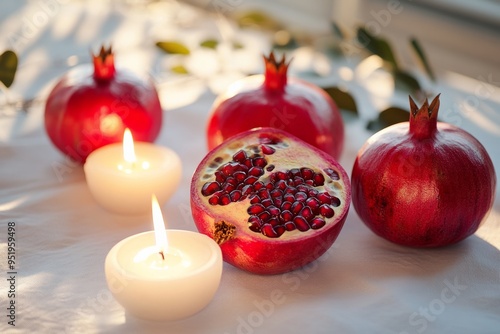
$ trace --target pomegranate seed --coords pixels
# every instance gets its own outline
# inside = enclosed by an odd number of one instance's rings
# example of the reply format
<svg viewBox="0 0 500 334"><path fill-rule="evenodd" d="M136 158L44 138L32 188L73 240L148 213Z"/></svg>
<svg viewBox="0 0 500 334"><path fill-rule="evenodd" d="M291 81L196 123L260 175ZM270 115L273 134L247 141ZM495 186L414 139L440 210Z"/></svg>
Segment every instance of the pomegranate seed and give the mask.
<svg viewBox="0 0 500 334"><path fill-rule="evenodd" d="M236 186L232 184L228 183L227 183L223 186L223 190L228 193L233 192L231 191L236 190Z"/></svg>
<svg viewBox="0 0 500 334"><path fill-rule="evenodd" d="M325 220L319 217L315 217L317 218L312 219L310 223L312 229L318 229L322 227L326 224Z"/></svg>
<svg viewBox="0 0 500 334"><path fill-rule="evenodd" d="M321 192L315 197L323 204L331 204L332 202L332 198L329 194L325 192Z"/></svg>
<svg viewBox="0 0 500 334"><path fill-rule="evenodd" d="M315 216L311 209L312 208L310 208L306 206L301 210L300 215L304 217L307 221L309 221Z"/></svg>
<svg viewBox="0 0 500 334"><path fill-rule="evenodd" d="M219 196L214 196L216 195L212 196L211 196L208 201L209 203L209 204L213 205L217 205L219 200Z"/></svg>
<svg viewBox="0 0 500 334"><path fill-rule="evenodd" d="M263 154L267 155L271 155L275 153L275 149L273 147L266 145L261 145L261 149Z"/></svg>
<svg viewBox="0 0 500 334"><path fill-rule="evenodd" d="M292 220L294 216L289 210L285 210L281 212L280 216L279 216L282 222L287 222Z"/></svg>
<svg viewBox="0 0 500 334"><path fill-rule="evenodd" d="M263 225L261 229L262 234L270 238L275 238L279 237L279 236L273 228L271 224L267 224L267 223Z"/></svg>
<svg viewBox="0 0 500 334"><path fill-rule="evenodd" d="M308 197L306 193L302 192L297 192L295 195L295 200L298 201L302 202L306 200Z"/></svg>
<svg viewBox="0 0 500 334"><path fill-rule="evenodd" d="M252 159L248 158L243 162L243 166L244 165L248 168L254 167L253 166L253 164Z"/></svg>
<svg viewBox="0 0 500 334"><path fill-rule="evenodd" d="M277 218L273 217L274 218L269 219L267 223L271 224L274 228L275 227L279 225L281 225L281 224Z"/></svg>
<svg viewBox="0 0 500 334"><path fill-rule="evenodd" d="M281 190L279 189L273 189L270 193L271 197L274 198L281 197L283 194Z"/></svg>
<svg viewBox="0 0 500 334"><path fill-rule="evenodd" d="M297 176L293 178L293 182L295 186L296 186L300 185L304 183L304 179L298 176Z"/></svg>
<svg viewBox="0 0 500 334"><path fill-rule="evenodd" d="M295 187L291 186L287 186L287 187L284 191L284 193L294 194L298 191L297 190Z"/></svg>
<svg viewBox="0 0 500 334"><path fill-rule="evenodd" d="M265 207L261 204L260 203L256 203L252 205L247 209L247 213L250 215L256 215L265 211Z"/></svg>
<svg viewBox="0 0 500 334"><path fill-rule="evenodd" d="M292 202L286 201L284 201L281 206L281 209L284 210L290 210L292 206Z"/></svg>
<svg viewBox="0 0 500 334"><path fill-rule="evenodd" d="M256 215L252 215L248 218L248 222L256 222L260 224L262 223L262 222L259 217L255 216Z"/></svg>
<svg viewBox="0 0 500 334"><path fill-rule="evenodd" d="M253 186L254 186L255 191L260 190L260 189L265 187L264 183L260 181L256 181L258 182L255 182Z"/></svg>
<svg viewBox="0 0 500 334"><path fill-rule="evenodd" d="M227 177L225 181L226 184L231 184L235 186L237 186L239 182L233 177L231 176L229 177Z"/></svg>
<svg viewBox="0 0 500 334"><path fill-rule="evenodd" d="M235 162L231 162L222 166L221 170L224 175L229 176L233 174L236 170L236 169L239 165L239 164Z"/></svg>
<svg viewBox="0 0 500 334"><path fill-rule="evenodd" d="M248 170L248 174L254 176L258 177L264 174L264 170L260 167L252 167Z"/></svg>
<svg viewBox="0 0 500 334"><path fill-rule="evenodd" d="M279 171L274 174L278 180L284 180L288 179L288 177L286 173L281 171Z"/></svg>
<svg viewBox="0 0 500 334"><path fill-rule="evenodd" d="M226 177L221 171L217 171L213 174L215 175L215 180L220 183L223 183L225 181Z"/></svg>
<svg viewBox="0 0 500 334"><path fill-rule="evenodd" d="M303 167L305 168L301 168L301 174L303 179L306 180L312 179L312 178L314 175L314 171L312 169Z"/></svg>
<svg viewBox="0 0 500 334"><path fill-rule="evenodd" d="M267 210L271 215L276 216L280 214L281 210L275 206L271 205L272 206L267 207Z"/></svg>
<svg viewBox="0 0 500 334"><path fill-rule="evenodd" d="M314 181L312 180L305 180L305 184L310 186L314 186Z"/></svg>
<svg viewBox="0 0 500 334"><path fill-rule="evenodd" d="M282 180L279 180L279 181L275 183L275 187L280 190L285 190L287 186L286 181Z"/></svg>
<svg viewBox="0 0 500 334"><path fill-rule="evenodd" d="M227 205L231 203L231 199L229 195L229 194L225 193L227 194L224 194L220 197L218 202L220 203L218 204L222 206Z"/></svg>
<svg viewBox="0 0 500 334"><path fill-rule="evenodd" d="M293 221L295 225L298 230L303 232L309 230L310 228L310 226L304 217L300 216L296 216Z"/></svg>
<svg viewBox="0 0 500 334"><path fill-rule="evenodd" d="M253 191L253 186L251 185L244 185L241 190L242 191L242 195L245 196L246 196L250 195Z"/></svg>
<svg viewBox="0 0 500 334"><path fill-rule="evenodd" d="M289 202L293 203L295 200L295 199L294 195L290 193L287 193L283 195L283 199L285 202Z"/></svg>
<svg viewBox="0 0 500 334"><path fill-rule="evenodd" d="M233 202L237 202L242 196L242 194L240 190L235 190L230 193L230 197L232 201Z"/></svg>
<svg viewBox="0 0 500 334"><path fill-rule="evenodd" d="M232 158L234 162L235 161L241 163L242 163L247 159L247 155L245 151L241 150L240 150L234 154Z"/></svg>
<svg viewBox="0 0 500 334"><path fill-rule="evenodd" d="M281 206L283 202L283 201L282 197L277 197L273 199L273 202L275 206L280 207L281 207Z"/></svg>
<svg viewBox="0 0 500 334"><path fill-rule="evenodd" d="M249 228L253 231L256 232L260 232L261 226L262 226L262 222L260 218L256 216L250 216L248 219Z"/></svg>
<svg viewBox="0 0 500 334"><path fill-rule="evenodd" d="M316 173L313 178L314 184L314 186L320 186L324 185L325 179L322 173Z"/></svg>
<svg viewBox="0 0 500 334"><path fill-rule="evenodd" d="M245 172L241 171L238 171L233 174L235 180L239 182L240 182L244 181L247 176Z"/></svg>
<svg viewBox="0 0 500 334"><path fill-rule="evenodd" d="M340 178L338 173L334 170L330 168L326 168L328 169L324 169L324 172L333 180L339 180Z"/></svg>
<svg viewBox="0 0 500 334"><path fill-rule="evenodd" d="M261 228L261 226L259 224L255 223L250 223L249 221L248 225L249 229L253 231L254 232L260 232Z"/></svg>
<svg viewBox="0 0 500 334"><path fill-rule="evenodd" d="M334 210L328 205L324 204L320 206L319 210L321 215L327 218L330 218L334 216Z"/></svg>
<svg viewBox="0 0 500 334"><path fill-rule="evenodd" d="M252 162L253 166L264 168L267 164L267 160L265 158L261 157L255 157L257 158L253 158Z"/></svg>
<svg viewBox="0 0 500 334"><path fill-rule="evenodd" d="M254 184L258 179L257 177L253 176L248 176L244 181L244 183L248 185L249 184Z"/></svg>
<svg viewBox="0 0 500 334"><path fill-rule="evenodd" d="M275 166L272 164L268 166L267 165L266 169L268 172L272 172L270 171L274 170Z"/></svg>
<svg viewBox="0 0 500 334"><path fill-rule="evenodd" d="M300 178L301 174L300 169L296 168L293 168L288 171L288 174L291 179L292 178L296 176L299 176Z"/></svg>
<svg viewBox="0 0 500 334"><path fill-rule="evenodd" d="M316 197L319 192L315 189L309 189L308 191L308 195L311 197Z"/></svg>
<svg viewBox="0 0 500 334"><path fill-rule="evenodd" d="M250 196L250 204L255 204L260 202L260 198L256 195L254 194Z"/></svg>
<svg viewBox="0 0 500 334"><path fill-rule="evenodd" d="M304 192L304 193L308 193L310 189L309 187L304 184L301 184L296 187L297 191Z"/></svg>
<svg viewBox="0 0 500 334"><path fill-rule="evenodd" d="M336 207L340 206L341 202L340 199L334 196L332 197L332 201L331 205L335 207Z"/></svg>
<svg viewBox="0 0 500 334"><path fill-rule="evenodd" d="M217 182L216 181L212 181L212 182L205 183L203 187L202 188L201 192L203 196L209 196L215 193L216 191L220 190L220 184Z"/></svg>
<svg viewBox="0 0 500 334"><path fill-rule="evenodd" d="M258 216L263 222L267 222L271 217L271 214L267 211L263 211L265 212L261 212Z"/></svg>
<svg viewBox="0 0 500 334"><path fill-rule="evenodd" d="M320 212L319 211L320 204L319 200L313 197L311 197L307 199L305 203L311 209L315 216L316 215Z"/></svg>
<svg viewBox="0 0 500 334"><path fill-rule="evenodd" d="M265 185L265 189L266 187L269 191L270 190L274 189L274 185L272 183L268 183Z"/></svg>
<svg viewBox="0 0 500 334"><path fill-rule="evenodd" d="M296 214L295 215L299 214L299 212L303 209L304 205L302 202L296 201L292 204L292 205L290 209L292 213Z"/></svg>
<svg viewBox="0 0 500 334"><path fill-rule="evenodd" d="M272 205L273 205L273 201L270 199L265 199L261 201L261 204L265 207L267 208L268 207Z"/></svg>
<svg viewBox="0 0 500 334"><path fill-rule="evenodd" d="M267 188L263 188L258 191L259 198L260 197L262 199L267 199L271 197L271 196L268 189Z"/></svg>
<svg viewBox="0 0 500 334"><path fill-rule="evenodd" d="M275 231L278 236L278 237L282 235L286 230L286 228L284 226L280 225L274 228Z"/></svg>
<svg viewBox="0 0 500 334"><path fill-rule="evenodd" d="M296 229L296 228L295 224L291 221L289 221L285 223L284 226L287 231L292 231Z"/></svg>

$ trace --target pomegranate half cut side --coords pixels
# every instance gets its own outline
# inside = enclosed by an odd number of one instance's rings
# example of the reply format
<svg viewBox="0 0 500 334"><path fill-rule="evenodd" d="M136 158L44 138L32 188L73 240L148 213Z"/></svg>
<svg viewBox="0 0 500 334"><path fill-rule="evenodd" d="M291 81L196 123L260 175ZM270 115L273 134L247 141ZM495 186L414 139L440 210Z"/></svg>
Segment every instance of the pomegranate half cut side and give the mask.
<svg viewBox="0 0 500 334"><path fill-rule="evenodd" d="M225 261L241 269L258 274L278 274L296 269L318 259L333 243L339 234L346 219L351 199L350 181L346 172L331 156L284 131L270 128L261 128L244 132L232 137L209 152L199 165L193 176L191 186L191 205L193 217L198 230L212 238L220 245Z"/></svg>

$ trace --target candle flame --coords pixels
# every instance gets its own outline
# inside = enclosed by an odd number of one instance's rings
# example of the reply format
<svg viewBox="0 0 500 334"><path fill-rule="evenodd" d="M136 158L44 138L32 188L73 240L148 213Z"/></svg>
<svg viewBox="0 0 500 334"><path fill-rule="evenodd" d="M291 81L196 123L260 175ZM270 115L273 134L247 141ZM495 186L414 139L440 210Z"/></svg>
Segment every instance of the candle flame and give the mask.
<svg viewBox="0 0 500 334"><path fill-rule="evenodd" d="M152 211L154 227L155 232L156 246L158 249L158 251L161 255L164 260L164 253L168 247L168 243L167 239L165 226L161 210L156 196L153 193L152 198Z"/></svg>
<svg viewBox="0 0 500 334"><path fill-rule="evenodd" d="M124 132L123 141L123 150L124 160L127 162L132 164L136 162L136 157L134 147L134 143L133 138L131 132L127 127Z"/></svg>

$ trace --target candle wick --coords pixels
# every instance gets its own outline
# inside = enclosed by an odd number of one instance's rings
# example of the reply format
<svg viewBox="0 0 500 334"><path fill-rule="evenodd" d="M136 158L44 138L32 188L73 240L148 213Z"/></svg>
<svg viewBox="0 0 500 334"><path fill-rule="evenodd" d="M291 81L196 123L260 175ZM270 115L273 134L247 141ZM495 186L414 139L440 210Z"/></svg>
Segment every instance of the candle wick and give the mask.
<svg viewBox="0 0 500 334"><path fill-rule="evenodd" d="M163 261L164 260L165 260L164 252L162 251L160 251L159 253L161 256Z"/></svg>

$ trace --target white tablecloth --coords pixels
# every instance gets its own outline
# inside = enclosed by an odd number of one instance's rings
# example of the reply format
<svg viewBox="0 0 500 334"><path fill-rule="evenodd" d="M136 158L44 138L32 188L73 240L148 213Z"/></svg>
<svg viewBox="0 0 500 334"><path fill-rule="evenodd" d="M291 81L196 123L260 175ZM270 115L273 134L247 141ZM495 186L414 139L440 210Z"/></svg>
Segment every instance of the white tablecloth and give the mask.
<svg viewBox="0 0 500 334"><path fill-rule="evenodd" d="M476 234L457 245L440 249L420 250L396 246L377 237L359 220L352 206L343 231L331 249L317 261L300 270L282 275L270 276L252 275L225 264L219 290L208 307L191 318L171 323L152 323L128 317L108 291L104 275L104 259L110 248L123 238L153 228L149 215L132 217L112 214L99 207L88 190L82 168L71 164L50 143L43 127L43 104L35 103L27 113L16 112L14 117L6 108L0 120L0 316L0 333L348 333L500 333L500 198L498 189L494 207L487 221ZM158 80L165 114L162 132L157 142L178 152L183 162L183 177L178 192L162 208L169 228L196 230L190 214L189 189L191 175L206 152L204 130L207 114L215 95L207 86L214 87L242 74L232 68L220 69L218 74L201 72L202 79L172 79L163 77L167 57L154 47L155 38L175 36L194 41L214 27L210 17L204 17L207 29L196 18L198 31L189 28L191 14L187 9L182 17L175 17L183 11L155 13L95 1L90 3L40 0L27 2L3 2L0 6L0 51L12 47L21 55L19 73L9 93L10 100L36 98L43 100L56 79L67 69L67 61L88 62L89 49L98 49L101 42L113 41L120 66L153 72ZM485 146L494 161L496 171L500 171L500 112L499 87L449 72L434 88L442 92L443 118L449 117L477 137ZM8 221L16 223L16 327L8 325L7 306L7 230ZM366 119L350 119L346 123L346 146L341 162L350 173L357 150L371 134L364 127ZM253 46L246 56L257 57L267 46L265 38L258 34L246 37ZM374 108L371 98L358 88L360 108ZM463 113L449 113L456 106L465 108ZM174 16L178 26L167 28ZM359 83L352 82L353 95ZM488 87L479 93L477 87Z"/></svg>

